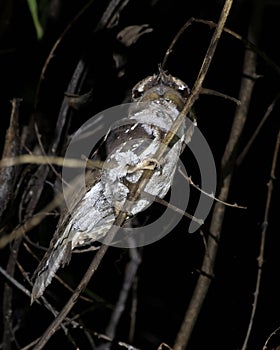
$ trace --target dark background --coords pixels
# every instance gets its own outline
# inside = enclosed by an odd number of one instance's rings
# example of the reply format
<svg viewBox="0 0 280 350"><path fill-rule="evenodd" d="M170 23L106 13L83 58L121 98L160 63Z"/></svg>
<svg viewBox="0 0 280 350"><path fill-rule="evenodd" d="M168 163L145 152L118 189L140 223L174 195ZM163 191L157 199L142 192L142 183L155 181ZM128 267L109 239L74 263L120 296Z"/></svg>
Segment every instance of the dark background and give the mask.
<svg viewBox="0 0 280 350"><path fill-rule="evenodd" d="M122 12L117 24L113 27L94 32L96 24L102 15L108 1L95 1L62 38L61 34L87 1L60 0L40 3L40 17L44 27L44 37L38 41L31 16L26 1L0 1L0 71L1 149L9 122L11 105L10 100L15 97L22 98L20 113L21 128L33 119L37 121L45 146L52 137L57 117L67 86L79 59L83 56L89 69L81 89L82 94L93 88L93 100L81 110L73 111L69 133L73 132L86 120L101 110L125 101L135 83L149 75L154 74L175 34L190 17L204 18L217 22L223 5L223 1L131 0ZM235 171L231 188L229 202L247 206L247 210L227 208L215 270L215 276L197 322L188 348L240 349L244 340L251 313L257 270L257 260L273 151L279 127L279 104L274 109L243 162ZM173 232L159 241L140 250L142 261L138 273L138 303L134 346L143 349L156 349L162 341L172 346L195 286L205 249L203 239L200 233L187 234L188 220L184 218ZM278 167L276 173L265 248L265 259L257 309L248 349L261 349L270 333L280 326L279 275ZM90 307L80 300L70 314L88 312L80 318L87 329L103 333L121 288L125 266L129 259L127 250L110 248L87 290L101 297L103 301L96 301ZM235 110L235 103L215 96L201 95L195 106L199 126L213 151L219 176L220 161L228 138ZM237 98L242 74L244 44L226 34L221 39L204 86ZM212 32L206 25L193 24L180 39L168 61L166 69L192 87L206 51ZM21 348L40 336L53 319L52 315L41 306L29 306L29 299L14 288L13 295L13 326L17 328L15 335L18 345L13 344L13 348ZM265 113L268 106L279 92L279 77L268 63L259 58L257 72L261 77L257 80L250 106L248 119L240 144L241 151ZM280 1L264 1L259 46L275 63L279 65L278 38ZM228 27L246 37L252 8L258 1L235 1L227 23ZM92 253L74 255L69 266L59 272L73 288L77 285L92 258ZM134 45L127 48L116 41L116 34L128 25L140 25L145 23L153 28L153 32L142 36ZM55 228L56 219L49 219L29 234L32 240L46 246ZM59 311L71 294L54 281L45 293ZM7 234L16 226L18 209L16 200L3 218L2 234ZM127 341L131 295L116 334L117 340ZM38 263L21 248L17 259L31 275ZM46 348L61 344L66 349L74 348L60 329L49 341ZM38 88L41 70L51 49L59 37L60 43L45 73L45 77ZM80 350L91 348L82 331L74 329L70 332ZM116 68L112 57L117 52L125 59L123 76ZM52 198L51 186L47 185L38 210ZM10 250L8 246L0 252L1 266L5 269ZM185 155L187 171L198 182L197 169L192 170ZM14 277L28 288L24 277L17 270ZM191 211L195 206L197 194L192 192L190 206ZM269 345L271 349L280 343L277 334ZM207 238L209 226L208 219L201 230ZM1 277L1 297L3 293L4 279ZM36 250L37 255L43 256L42 251Z"/></svg>

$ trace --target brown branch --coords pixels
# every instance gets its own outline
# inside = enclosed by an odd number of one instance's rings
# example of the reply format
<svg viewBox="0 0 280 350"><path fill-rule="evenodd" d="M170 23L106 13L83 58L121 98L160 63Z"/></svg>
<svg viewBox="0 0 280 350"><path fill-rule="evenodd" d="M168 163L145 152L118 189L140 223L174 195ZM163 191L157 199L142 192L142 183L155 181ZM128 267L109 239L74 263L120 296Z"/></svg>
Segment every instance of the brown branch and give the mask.
<svg viewBox="0 0 280 350"><path fill-rule="evenodd" d="M175 341L174 350L180 350L185 349L188 343L203 303L208 291L211 281L209 277L213 275L213 271L218 248L218 243L221 232L224 216L225 208L224 204L217 202L214 207L207 244L207 252L204 256L201 270L205 272L199 276L194 292L177 337ZM230 134L224 153L221 164L222 174L222 182L219 195L219 199L223 201L227 200L231 182L233 167L234 169L234 161L236 157L236 148L244 127L255 80L250 78L255 76L256 58L256 53L247 49L245 53L243 69L244 74L241 83L239 95L240 105L237 107ZM248 40L255 41L252 31L256 29L260 24L260 18L261 12L257 5L253 10L248 36ZM225 3L231 5L230 0Z"/></svg>
<svg viewBox="0 0 280 350"><path fill-rule="evenodd" d="M280 139L280 130L279 130L274 150L271 168L269 181L267 185L268 189L267 190L267 195L265 208L263 221L262 226L261 238L259 255L257 259L258 265L258 269L254 294L253 306L252 308L251 315L246 334L243 345L241 350L246 350L251 332L256 312L262 275L264 260L264 256L266 236L267 231L269 214L273 189L273 183L275 180L275 172L277 160L279 155Z"/></svg>
<svg viewBox="0 0 280 350"><path fill-rule="evenodd" d="M85 160L73 159L66 159L62 157L50 156L41 156L29 154L26 154L15 157L10 158L4 158L0 160L0 167L9 167L22 164L38 164L43 165L52 164L54 165L75 168L81 168L86 167L90 169L95 169L93 168L102 169L103 167L103 162L97 161L88 160L85 167Z"/></svg>

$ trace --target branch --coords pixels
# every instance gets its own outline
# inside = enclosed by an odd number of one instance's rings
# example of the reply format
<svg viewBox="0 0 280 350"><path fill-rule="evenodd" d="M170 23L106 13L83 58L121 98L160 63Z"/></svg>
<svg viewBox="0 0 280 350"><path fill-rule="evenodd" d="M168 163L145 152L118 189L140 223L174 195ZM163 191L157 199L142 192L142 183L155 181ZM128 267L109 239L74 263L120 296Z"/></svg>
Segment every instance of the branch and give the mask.
<svg viewBox="0 0 280 350"><path fill-rule="evenodd" d="M66 159L62 157L50 156L46 156L44 155L40 156L28 154L24 154L26 155L21 155L16 157L8 158L4 158L0 160L0 167L9 167L21 164L41 164L39 165L46 164L44 165L50 164L74 168L81 168L85 167L85 160L73 159ZM87 160L87 168L94 169L93 168L102 169L104 162L98 161Z"/></svg>
<svg viewBox="0 0 280 350"><path fill-rule="evenodd" d="M275 180L275 173L276 165L279 153L280 141L280 130L279 130L275 146L272 162L269 181L267 185L268 189L267 190L267 195L265 208L263 221L262 226L261 238L259 255L257 259L258 265L258 269L255 289L254 294L253 306L250 319L245 338L243 345L241 350L246 350L251 332L255 316L259 294L260 287L262 275L264 260L264 253L266 237L270 207L273 189L273 183Z"/></svg>
<svg viewBox="0 0 280 350"><path fill-rule="evenodd" d="M215 90L206 88L202 88L201 90L201 94L209 95L213 95L214 96L223 98L229 100L233 102L237 105L240 105L240 101L237 99L233 97L228 95Z"/></svg>
<svg viewBox="0 0 280 350"><path fill-rule="evenodd" d="M215 197L213 193L212 194L208 193L200 188L198 185L195 185L191 178L184 174L181 169L179 169L179 173L185 178L188 183L199 191L203 194L207 196L215 201L220 203L226 206L242 209L247 209L247 207L237 205L236 203L232 204L226 202L221 200L220 199Z"/></svg>

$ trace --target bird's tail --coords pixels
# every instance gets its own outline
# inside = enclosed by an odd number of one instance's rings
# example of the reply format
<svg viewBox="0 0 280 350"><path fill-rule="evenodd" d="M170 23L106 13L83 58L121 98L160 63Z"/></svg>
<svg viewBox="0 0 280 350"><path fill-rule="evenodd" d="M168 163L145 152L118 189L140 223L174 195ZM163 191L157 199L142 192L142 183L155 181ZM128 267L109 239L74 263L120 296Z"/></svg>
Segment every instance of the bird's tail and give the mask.
<svg viewBox="0 0 280 350"><path fill-rule="evenodd" d="M32 279L35 281L33 287L31 295L31 304L43 294L47 286L51 283L52 279L57 271L61 265L64 265L70 261L72 247L71 246L71 240L69 240L69 232L67 229L60 238L54 242L54 238L48 250L34 273Z"/></svg>

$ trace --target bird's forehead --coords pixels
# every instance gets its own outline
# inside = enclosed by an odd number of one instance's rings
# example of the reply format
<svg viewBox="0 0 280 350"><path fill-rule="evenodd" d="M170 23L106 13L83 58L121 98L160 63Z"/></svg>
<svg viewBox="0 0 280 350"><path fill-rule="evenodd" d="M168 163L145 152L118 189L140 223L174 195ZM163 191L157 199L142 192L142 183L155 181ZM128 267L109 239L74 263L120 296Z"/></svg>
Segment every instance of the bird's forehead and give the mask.
<svg viewBox="0 0 280 350"><path fill-rule="evenodd" d="M149 76L144 79L138 83L134 86L133 91L137 91L141 93L143 93L154 87L161 85L180 91L182 91L186 89L189 90L188 85L181 80L177 78L165 73L160 73L162 74Z"/></svg>

